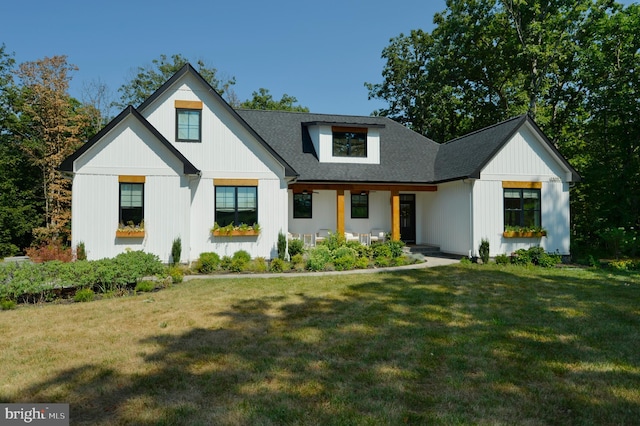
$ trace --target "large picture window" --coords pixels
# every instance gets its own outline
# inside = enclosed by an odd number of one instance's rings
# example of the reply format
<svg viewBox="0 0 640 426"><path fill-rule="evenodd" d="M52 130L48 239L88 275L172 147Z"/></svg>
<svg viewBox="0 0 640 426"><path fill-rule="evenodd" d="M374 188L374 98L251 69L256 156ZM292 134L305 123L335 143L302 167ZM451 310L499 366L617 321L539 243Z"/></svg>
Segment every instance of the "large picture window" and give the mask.
<svg viewBox="0 0 640 426"><path fill-rule="evenodd" d="M358 128L347 128L335 127L332 129L333 133L333 157L367 157L367 130Z"/></svg>
<svg viewBox="0 0 640 426"><path fill-rule="evenodd" d="M144 183L120 182L120 198L119 221L121 225L138 226L144 221Z"/></svg>
<svg viewBox="0 0 640 426"><path fill-rule="evenodd" d="M312 193L297 193L293 195L293 201L294 205L293 209L293 218L312 218Z"/></svg>
<svg viewBox="0 0 640 426"><path fill-rule="evenodd" d="M504 222L505 230L507 226L518 227L524 227L528 228L541 227L541 193L540 189L510 188L504 188Z"/></svg>
<svg viewBox="0 0 640 426"><path fill-rule="evenodd" d="M368 218L369 205L368 198L369 198L367 193L359 193L355 194L351 194L351 218Z"/></svg>
<svg viewBox="0 0 640 426"><path fill-rule="evenodd" d="M258 222L257 186L216 186L215 191L215 222L220 226L226 226L232 223L236 226L243 224L252 225Z"/></svg>

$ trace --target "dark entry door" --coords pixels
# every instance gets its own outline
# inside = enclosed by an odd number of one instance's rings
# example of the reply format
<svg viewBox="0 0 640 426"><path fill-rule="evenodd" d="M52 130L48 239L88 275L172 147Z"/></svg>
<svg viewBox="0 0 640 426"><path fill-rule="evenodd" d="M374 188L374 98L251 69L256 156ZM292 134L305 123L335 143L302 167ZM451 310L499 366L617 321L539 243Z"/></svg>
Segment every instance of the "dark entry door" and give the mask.
<svg viewBox="0 0 640 426"><path fill-rule="evenodd" d="M415 244L416 240L416 224L415 194L400 194L400 230L401 240L408 244Z"/></svg>

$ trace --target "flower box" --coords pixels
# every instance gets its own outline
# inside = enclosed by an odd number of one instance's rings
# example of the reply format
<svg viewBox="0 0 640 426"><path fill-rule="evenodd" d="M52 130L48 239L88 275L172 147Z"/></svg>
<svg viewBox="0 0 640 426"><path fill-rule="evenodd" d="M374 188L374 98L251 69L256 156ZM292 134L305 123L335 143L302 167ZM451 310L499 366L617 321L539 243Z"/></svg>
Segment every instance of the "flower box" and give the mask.
<svg viewBox="0 0 640 426"><path fill-rule="evenodd" d="M503 237L508 238L538 238L546 236L546 231L541 231L537 232L531 231L507 231L503 232Z"/></svg>
<svg viewBox="0 0 640 426"><path fill-rule="evenodd" d="M145 236L145 231L143 230L117 230L116 233L116 238L144 238Z"/></svg>
<svg viewBox="0 0 640 426"><path fill-rule="evenodd" d="M244 236L258 236L260 232L252 229L246 230L232 230L231 232L219 229L212 231L212 235L217 237L221 237Z"/></svg>

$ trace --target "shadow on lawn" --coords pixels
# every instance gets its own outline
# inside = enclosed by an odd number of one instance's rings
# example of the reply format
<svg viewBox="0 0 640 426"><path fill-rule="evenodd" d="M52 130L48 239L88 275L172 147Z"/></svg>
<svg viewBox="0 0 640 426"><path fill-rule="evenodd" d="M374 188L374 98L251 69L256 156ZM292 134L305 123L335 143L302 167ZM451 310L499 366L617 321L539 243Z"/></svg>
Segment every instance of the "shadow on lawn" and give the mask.
<svg viewBox="0 0 640 426"><path fill-rule="evenodd" d="M160 350L139 354L154 367L147 375L126 374L98 365L87 365L42 383L30 391L41 400L56 401L60 393L83 403L71 405L72 424L387 424L480 423L513 424L633 424L640 416L640 362L637 350L640 339L639 285L627 287L588 277L579 279L550 274L529 281L509 271L451 267L376 275L369 282L353 285L327 299L304 295L247 298L223 311L202 313L227 322L220 328L196 328L180 335L160 334L141 342L141 347L154 346Z"/></svg>

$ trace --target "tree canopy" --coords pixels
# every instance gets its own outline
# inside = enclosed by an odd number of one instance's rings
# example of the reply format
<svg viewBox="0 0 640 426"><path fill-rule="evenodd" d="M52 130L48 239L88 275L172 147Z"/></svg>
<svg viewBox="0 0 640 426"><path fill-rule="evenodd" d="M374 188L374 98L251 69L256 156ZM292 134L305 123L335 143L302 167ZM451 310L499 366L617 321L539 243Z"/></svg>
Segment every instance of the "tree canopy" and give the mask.
<svg viewBox="0 0 640 426"><path fill-rule="evenodd" d="M252 92L252 99L245 101L240 104L241 108L249 109L266 110L297 111L295 112L309 112L309 108L295 104L299 101L296 98L287 94L284 94L279 101L274 100L268 89L260 88L258 92Z"/></svg>
<svg viewBox="0 0 640 426"><path fill-rule="evenodd" d="M114 105L121 109L129 105L138 106L166 82L172 76L186 64L190 60L179 54L173 54L169 59L167 55L161 54L160 58L152 60L152 64L145 66L138 66L129 81L121 86L117 91L121 93L120 100ZM224 95L235 83L235 78L223 79L218 78L218 70L213 67L207 66L203 60L197 60L195 64L195 68L201 75L220 95Z"/></svg>
<svg viewBox="0 0 640 426"><path fill-rule="evenodd" d="M611 228L638 229L640 223L639 110L640 106L638 70L640 64L639 7L636 3L625 8L611 1L571 0L447 0L447 9L434 17L435 29L430 33L418 29L391 39L381 56L386 60L380 83L366 83L370 98L385 100L387 107L373 113L387 116L441 143L519 114L528 113L539 123L545 132L584 177L584 183L577 186L572 195L573 222L578 239L594 242L603 231Z"/></svg>

